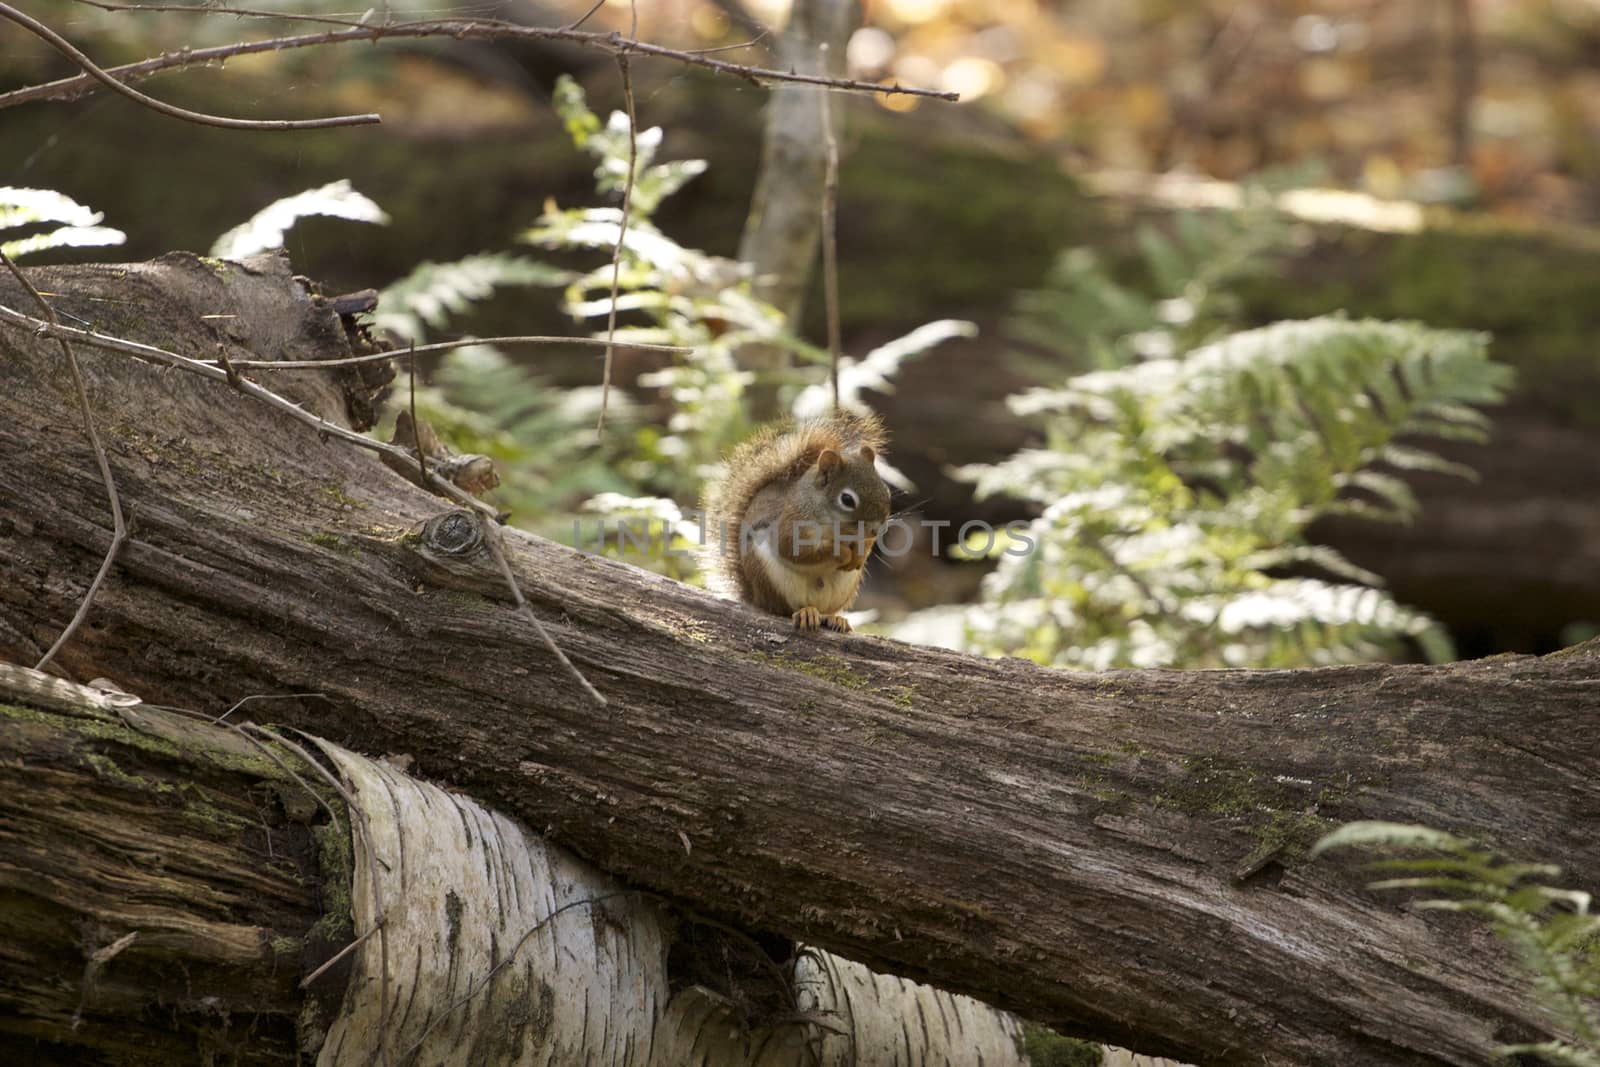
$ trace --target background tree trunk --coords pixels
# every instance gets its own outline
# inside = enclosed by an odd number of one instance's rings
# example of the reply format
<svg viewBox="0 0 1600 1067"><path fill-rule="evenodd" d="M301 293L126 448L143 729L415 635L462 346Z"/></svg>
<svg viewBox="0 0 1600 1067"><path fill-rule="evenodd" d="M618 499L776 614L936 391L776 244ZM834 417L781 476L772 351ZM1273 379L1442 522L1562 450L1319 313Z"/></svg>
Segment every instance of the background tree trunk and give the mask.
<svg viewBox="0 0 1600 1067"><path fill-rule="evenodd" d="M1600 741L1600 644L1537 660L1508 657L1441 668L1370 666L1304 671L1066 673L859 638L797 636L786 624L630 567L517 533L507 549L537 614L611 705L594 707L513 611L479 541L447 537L473 527L381 465L213 382L82 350L81 354L134 532L84 627L56 662L76 678L106 676L149 701L219 710L246 694L321 693L257 712L370 753L407 753L422 776L475 792L624 880L688 901L719 919L817 944L875 967L974 995L1063 1029L1197 1062L1489 1064L1491 1045L1546 1032L1506 963L1474 926L1373 898L1350 863L1303 863L1304 846L1339 821L1361 817L1419 821L1484 838L1520 858L1557 858L1577 886L1600 884ZM54 342L7 326L0 340L0 657L35 658L70 617L109 540L103 495ZM33 277L65 316L198 357L345 355L345 332L276 259L232 266L178 255L152 264L35 270ZM355 384L267 372L258 375L325 413L366 402ZM0 304L26 308L20 288L4 282Z"/></svg>
<svg viewBox="0 0 1600 1067"><path fill-rule="evenodd" d="M737 258L754 269L755 293L796 321L817 254L826 171L826 145L823 108L830 108L837 139L839 108L831 96L812 87L789 84L773 87L767 107L761 161ZM797 0L776 48L780 67L807 73L841 75L845 69L845 47L861 16L858 0ZM788 368L787 351L774 346L751 346L739 354L741 366L771 375ZM777 409L777 384L769 379L751 389L752 417L763 421L785 414Z"/></svg>

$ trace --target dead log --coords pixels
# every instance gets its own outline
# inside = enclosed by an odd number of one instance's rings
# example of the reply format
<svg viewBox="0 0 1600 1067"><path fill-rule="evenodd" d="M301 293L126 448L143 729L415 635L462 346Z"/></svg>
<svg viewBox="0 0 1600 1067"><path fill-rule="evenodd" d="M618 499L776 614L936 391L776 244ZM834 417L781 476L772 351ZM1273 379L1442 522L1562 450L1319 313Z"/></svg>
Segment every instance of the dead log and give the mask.
<svg viewBox="0 0 1600 1067"><path fill-rule="evenodd" d="M10 832L0 839L0 930L8 950L0 969L0 1045L14 1062L153 1064L554 1064L605 1067L814 1067L817 1062L883 1067L910 1062L945 1067L979 1060L1001 1067L1023 1067L1018 1020L981 1003L888 976L812 948L728 984L729 945L717 974L684 967L668 945L694 925L651 894L621 886L496 811L326 742L296 743L80 686L0 662L0 811ZM735 996L759 985L777 1009L755 1017ZM913 1015L940 1021L912 1036L904 1021ZM342 784L311 763L308 748L320 752Z"/></svg>
<svg viewBox="0 0 1600 1067"><path fill-rule="evenodd" d="M156 709L121 710L114 700L86 701L70 689L20 696L0 665L0 1015L0 1051L13 1063L297 1063L299 1012L328 1015L332 982L304 994L296 986L308 970L350 939L348 914L322 898L323 872L348 867L348 844L330 834L318 803L338 802L329 789L313 794L243 740Z"/></svg>
<svg viewBox="0 0 1600 1067"><path fill-rule="evenodd" d="M1467 926L1370 896L1349 861L1303 863L1304 846L1335 823L1357 817L1417 821L1486 839L1516 856L1561 861L1574 885L1600 885L1600 742L1600 644L1541 659L1506 657L1439 668L1371 666L1305 671L1067 673L860 638L802 637L773 620L622 564L514 533L507 546L535 612L611 706L597 710L508 605L473 518L414 488L380 464L213 382L80 348L133 533L58 669L80 679L105 676L149 701L220 710L247 694L318 692L255 714L310 730L361 752L408 754L421 776L470 790L618 876L750 929L778 931L886 970L965 992L1067 1030L1197 1062L1488 1064L1492 1045L1548 1032L1503 959ZM54 342L0 326L0 656L28 662L70 618L110 539L103 494ZM65 318L195 357L332 357L348 352L341 324L273 259L238 265L174 256L145 265L40 269L32 275ZM353 401L315 374L257 374L334 418ZM18 286L0 281L0 305L27 308Z"/></svg>

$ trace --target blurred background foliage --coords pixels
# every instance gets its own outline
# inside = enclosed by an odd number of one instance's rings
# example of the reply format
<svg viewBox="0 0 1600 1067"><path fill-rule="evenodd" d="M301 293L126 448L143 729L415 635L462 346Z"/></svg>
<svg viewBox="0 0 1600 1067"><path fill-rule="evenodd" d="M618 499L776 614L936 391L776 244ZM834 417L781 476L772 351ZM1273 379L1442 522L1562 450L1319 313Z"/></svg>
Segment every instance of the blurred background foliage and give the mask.
<svg viewBox="0 0 1600 1067"><path fill-rule="evenodd" d="M1233 543L1235 596L1259 596L1265 582L1386 581L1391 592L1359 600L1301 597L1293 631L1320 610L1337 632L1243 653L1226 641L1118 640L1111 631L1174 612L1197 589L1139 580L1050 586L1054 603L1103 615L1083 663L1301 661L1321 655L1440 654L1447 634L1461 654L1549 649L1591 633L1600 611L1600 363L1592 338L1600 327L1600 234L1586 228L1600 209L1600 7L1577 0L1411 0L1403 1L869 0L845 53L851 76L961 92L959 105L880 95L841 99L841 308L854 398L886 413L905 490L898 505L933 520L1059 521L1049 504L1083 488L1041 476L1025 457L1071 457L1094 438L1100 472L1138 455L1179 490L1238 455L1226 417L1182 406L1186 378L1137 372L1276 321L1334 315L1411 320L1433 327L1377 344L1399 375L1422 343L1481 355L1486 330L1516 386L1479 363L1456 381L1463 401L1509 400L1492 410L1494 447L1448 440L1426 464L1403 417L1310 480L1296 467L1298 502L1278 501L1278 544ZM119 258L206 247L274 201L346 181L390 220L382 227L322 216L297 220L285 241L297 269L335 289L381 288L380 326L402 337L593 332L605 323L618 191L617 72L606 56L553 42L393 41L269 52L150 79L143 88L176 102L254 118L379 110L382 127L278 135L202 129L151 115L107 95L0 110L0 185L60 190L128 236ZM760 154L762 89L667 62L634 63L642 145L637 225L623 263L619 323L627 337L694 345L693 359L621 350L608 434L595 433L600 362L595 350L467 350L423 361L419 404L458 447L495 456L505 478L500 499L524 524L570 543L572 519L647 517L682 537L683 511L723 449L747 430L737 346L755 337L795 353L785 405L815 404L822 302L815 286L793 324L754 298L736 254ZM36 0L27 7L104 63L326 28L222 13L105 11L73 0ZM1036 598L1039 576L918 553L878 565L864 604L926 638L951 639L924 609L959 601L988 606ZM639 0L638 36L743 62L769 64L788 4L766 0ZM1167 490L1067 532L1080 565L1143 523L1216 535L1237 484L1176 515ZM1118 411L1190 420L1217 454L1157 455L1146 420L1130 417L1111 445L1075 374L1112 374ZM390 4L371 17L486 17L557 27L586 13L588 2ZM42 42L6 31L0 92L72 73ZM1027 636L968 645L1057 661L1080 637L1030 627ZM629 31L631 6L607 1L584 28ZM1379 526L1338 505L1330 489L1410 521ZM264 0L256 9L362 15L321 0ZM109 258L105 249L61 248L33 258ZM1042 388L1060 401L1050 412L1017 399ZM692 577L693 560L657 564Z"/></svg>
<svg viewBox="0 0 1600 1067"><path fill-rule="evenodd" d="M1383 197L1472 205L1503 215L1592 221L1600 210L1600 7L1578 0L867 0L864 26L849 41L848 68L855 77L949 90L1030 142L1059 150L1077 166L1153 173L1181 169L1232 181L1288 161L1319 159L1341 186ZM289 101L309 93L353 109L371 107L414 134L526 123L537 106L520 65L485 48L466 58L430 43L383 51L360 46L292 51L228 60L229 85L256 83L241 102ZM183 43L198 48L282 32L286 25L174 12L106 11L65 0L28 5L105 61L140 59ZM653 0L638 4L638 33L648 40L684 48L727 46L784 23L789 0ZM427 6L406 0L382 7L398 17L503 16L534 25L563 25L590 8L585 0ZM30 38L6 40L7 81L22 85L60 74L57 54ZM261 0L253 9L360 16L328 0ZM585 28L627 31L631 16L627 2L606 0ZM880 97L878 106L897 111L934 107L946 121L968 121L926 101ZM758 63L764 49L759 42L729 58Z"/></svg>

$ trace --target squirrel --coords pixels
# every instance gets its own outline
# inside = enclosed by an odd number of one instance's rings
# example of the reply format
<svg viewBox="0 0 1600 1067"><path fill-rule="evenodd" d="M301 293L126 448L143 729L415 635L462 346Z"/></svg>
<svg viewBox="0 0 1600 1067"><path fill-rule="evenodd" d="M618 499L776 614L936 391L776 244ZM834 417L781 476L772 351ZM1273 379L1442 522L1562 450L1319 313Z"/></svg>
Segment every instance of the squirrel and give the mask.
<svg viewBox="0 0 1600 1067"><path fill-rule="evenodd" d="M852 629L842 614L856 599L878 531L890 513L890 492L874 466L887 437L877 416L841 412L824 418L772 424L733 450L726 459L725 474L708 487L702 506L708 525L709 568L723 590L768 613L790 616L798 630L829 629L846 634Z"/></svg>

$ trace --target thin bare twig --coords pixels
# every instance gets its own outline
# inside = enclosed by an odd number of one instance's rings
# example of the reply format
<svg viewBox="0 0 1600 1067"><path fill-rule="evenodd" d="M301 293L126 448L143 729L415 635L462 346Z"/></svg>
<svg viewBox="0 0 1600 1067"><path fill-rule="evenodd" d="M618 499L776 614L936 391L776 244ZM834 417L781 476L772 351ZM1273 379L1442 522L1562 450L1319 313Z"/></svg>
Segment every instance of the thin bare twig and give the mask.
<svg viewBox="0 0 1600 1067"><path fill-rule="evenodd" d="M838 412L840 403L839 369L842 353L842 344L840 318L836 218L839 156L837 140L834 133L832 99L828 93L819 93L822 129L825 151L825 177L822 201L821 239L824 280L824 295L830 357L830 377L834 410ZM823 52L822 69L827 69L827 43L821 46Z"/></svg>
<svg viewBox="0 0 1600 1067"><path fill-rule="evenodd" d="M303 34L169 54L99 72L107 77L113 74L141 77L161 71L221 61L231 56L349 42L442 37L466 40L522 39L563 41L619 55L642 55L700 67L760 85L775 82L807 84L844 92L918 96L952 101L960 99L957 93L798 73L733 63L699 52L674 49L630 39L617 34L561 28L520 26L490 19L424 20L369 26L358 21L328 17L295 16L288 13L217 8L193 8L195 14L222 14L273 19L299 19L337 25L345 28L316 34ZM0 94L0 109L40 99L71 99L93 91L100 78L87 74ZM132 91L119 81L119 91Z"/></svg>
<svg viewBox="0 0 1600 1067"><path fill-rule="evenodd" d="M628 124L629 150L627 172L624 185L618 236L613 252L611 286L603 372L601 405L597 423L597 432L603 432L609 397L613 367L614 345L621 265L627 229L630 220L632 196L637 168L637 145L635 103L628 57L624 54L618 54L616 60L621 77Z"/></svg>
<svg viewBox="0 0 1600 1067"><path fill-rule="evenodd" d="M167 70L217 63L236 56L286 50L367 38L359 36L352 37L335 31L283 37L167 53L145 60L101 69L125 84ZM81 73L50 82L0 93L0 109L40 100L58 99L69 100L96 91L98 83L91 75Z"/></svg>
<svg viewBox="0 0 1600 1067"><path fill-rule="evenodd" d="M741 43L686 50L691 55L708 55L741 50L757 46L763 42L768 35L766 30L754 37Z"/></svg>
<svg viewBox="0 0 1600 1067"><path fill-rule="evenodd" d="M112 540L101 565L68 625L33 668L42 671L85 621L95 596L127 539L127 528L115 480L110 469L108 457L96 429L84 379L75 352L67 340L58 335L54 338L67 359L86 433L93 450L104 483L113 520ZM10 257L0 250L0 261L29 293L41 309L48 324L59 327L59 320L51 306Z"/></svg>
<svg viewBox="0 0 1600 1067"><path fill-rule="evenodd" d="M252 733L253 723L238 725L219 718L214 721L233 731L253 745L267 758L292 778L328 814L331 826L336 833L340 831L342 824L336 811L327 799L313 789L287 761ZM321 770L304 752L297 749L299 756L316 769ZM287 745L285 740L274 735L274 739ZM350 797L341 790L344 799L348 802ZM347 813L354 815L353 810L347 807Z"/></svg>
<svg viewBox="0 0 1600 1067"><path fill-rule="evenodd" d="M317 698L327 700L326 694L318 692L306 692L302 693L274 694L253 694L245 696L220 715L206 720L214 724L226 724L226 720L236 711L251 701L259 701L293 699L306 699Z"/></svg>
<svg viewBox="0 0 1600 1067"><path fill-rule="evenodd" d="M322 693L296 694L253 694L242 698L226 712L216 715L185 707L147 703L140 701L129 707L117 709L117 713L125 725L140 731L141 726L137 719L139 712L146 709L164 711L184 716L212 726L219 726L230 730L246 743L252 746L298 784L327 814L335 832L343 825L337 813L324 797L318 793L277 753L248 731L251 724L240 725L227 721L228 717L241 706L252 700L262 700L313 697L326 697Z"/></svg>
<svg viewBox="0 0 1600 1067"><path fill-rule="evenodd" d="M149 108L169 116L204 125L235 129L276 130L313 129L380 123L380 116L374 113L340 116L306 120L251 120L212 115L165 103L119 82L68 41L46 25L7 4L0 2L0 17L13 22L35 34L82 68L86 74L107 87Z"/></svg>
<svg viewBox="0 0 1600 1067"><path fill-rule="evenodd" d="M1473 8L1469 0L1447 0L1449 22L1448 31L1448 46L1450 57L1447 121L1451 144L1451 160L1453 165L1464 170L1471 168L1473 142L1472 113L1478 86L1478 48L1475 33Z"/></svg>
<svg viewBox="0 0 1600 1067"><path fill-rule="evenodd" d="M582 15L578 19L563 28L574 31L578 30L596 13L604 6L606 0L595 0L594 4Z"/></svg>
<svg viewBox="0 0 1600 1067"><path fill-rule="evenodd" d="M272 17L337 25L348 29L285 36L196 49L187 48L143 60L101 69L126 84L166 71L216 63L220 67L225 60L240 56L359 41L378 41L384 34L361 33L361 24L344 18L280 13ZM0 109L40 100L71 99L96 91L97 82L91 75L81 73L45 83L0 93ZM707 55L750 48L762 43L770 34L764 29L746 42L684 51L689 55ZM91 3L105 10L179 10L195 14L199 9L193 6L170 5L161 7L112 5L103 3ZM407 27L396 27L393 36L417 36ZM583 23L581 19L563 29L576 30ZM273 13L259 12L259 17L265 18ZM492 24L495 20L483 20L484 25ZM77 0L90 5L92 0Z"/></svg>
<svg viewBox="0 0 1600 1067"><path fill-rule="evenodd" d="M310 12L295 12L231 7L216 0L207 0L200 4L158 3L141 4L112 2L112 0L75 0L76 3L114 13L154 13L229 14L242 18L247 17L340 25L367 25L377 9L370 9L358 18ZM386 9L384 18L393 17Z"/></svg>
<svg viewBox="0 0 1600 1067"><path fill-rule="evenodd" d="M365 932L359 935L301 980L298 987L305 990L318 978L363 944L383 927L385 921L381 919Z"/></svg>
<svg viewBox="0 0 1600 1067"><path fill-rule="evenodd" d="M418 420L416 406L417 393L416 374L416 346L414 342L410 345L409 370L409 379L410 393L409 400L410 414L413 431L413 439L421 480L425 484L429 478L422 438L421 424Z"/></svg>
<svg viewBox="0 0 1600 1067"><path fill-rule="evenodd" d="M416 346L409 350L419 354L428 354L481 345L557 345L570 344L588 347L605 347L608 343L605 338L582 338L551 336L521 335L483 338L468 338ZM359 356L322 360L289 361L283 360L232 360L232 366L238 369L292 370L314 370L363 364L396 358L402 353L398 348ZM692 348L681 346L625 342L623 347L647 351L683 354L693 352ZM221 365L221 360L205 360L201 363Z"/></svg>
<svg viewBox="0 0 1600 1067"><path fill-rule="evenodd" d="M567 657L532 610L521 591L499 539L498 527L485 521L481 526L484 539L513 597L514 603L519 613L529 620L549 650L593 701L601 707L606 707L608 702Z"/></svg>

